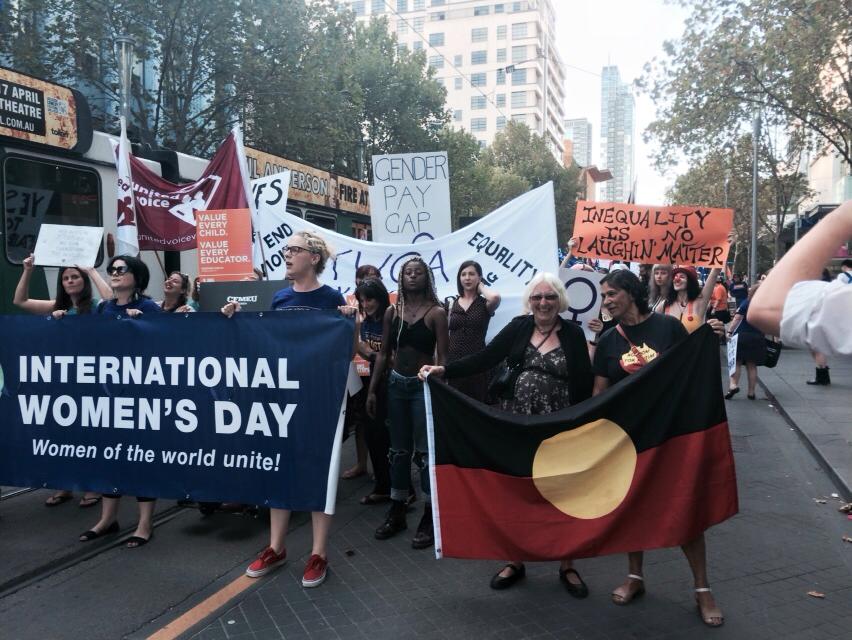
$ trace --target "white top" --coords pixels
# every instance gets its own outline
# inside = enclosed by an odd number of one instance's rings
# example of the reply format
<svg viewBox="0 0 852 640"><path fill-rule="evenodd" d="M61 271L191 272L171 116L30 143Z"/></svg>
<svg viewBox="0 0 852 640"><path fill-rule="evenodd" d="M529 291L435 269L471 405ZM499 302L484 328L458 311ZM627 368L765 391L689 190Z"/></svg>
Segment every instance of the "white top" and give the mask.
<svg viewBox="0 0 852 640"><path fill-rule="evenodd" d="M788 294L784 306L781 322L781 338L783 342L796 346L806 347L826 355L852 355L852 273L848 273L841 273L833 282L815 281L805 281L795 284Z"/></svg>

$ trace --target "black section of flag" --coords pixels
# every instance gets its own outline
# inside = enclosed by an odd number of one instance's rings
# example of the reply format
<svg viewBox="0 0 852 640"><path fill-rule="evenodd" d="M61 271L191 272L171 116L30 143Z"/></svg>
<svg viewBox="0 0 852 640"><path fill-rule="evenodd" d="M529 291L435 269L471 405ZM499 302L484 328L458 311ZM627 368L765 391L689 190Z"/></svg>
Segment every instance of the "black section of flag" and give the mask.
<svg viewBox="0 0 852 640"><path fill-rule="evenodd" d="M442 428L435 440L435 464L448 464L463 468L481 468L518 477L531 477L534 455L541 442L562 432L579 427L599 419L606 419L616 423L630 436L638 453L658 446L674 437L705 430L727 420L722 392L718 341L710 326L704 326L641 370L623 380L601 395L562 411L540 416L516 416L476 403L443 383L429 379L435 425L452 422L452 428Z"/></svg>

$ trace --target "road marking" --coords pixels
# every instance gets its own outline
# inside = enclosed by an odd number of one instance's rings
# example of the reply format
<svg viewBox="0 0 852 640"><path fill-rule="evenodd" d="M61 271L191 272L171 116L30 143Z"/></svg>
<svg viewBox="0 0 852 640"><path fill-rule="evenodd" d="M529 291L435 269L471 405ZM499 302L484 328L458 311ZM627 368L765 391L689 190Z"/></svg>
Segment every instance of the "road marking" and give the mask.
<svg viewBox="0 0 852 640"><path fill-rule="evenodd" d="M156 632L149 636L147 640L174 640L191 628L223 607L231 600L250 587L257 584L257 579L253 579L243 575L213 594L185 613Z"/></svg>

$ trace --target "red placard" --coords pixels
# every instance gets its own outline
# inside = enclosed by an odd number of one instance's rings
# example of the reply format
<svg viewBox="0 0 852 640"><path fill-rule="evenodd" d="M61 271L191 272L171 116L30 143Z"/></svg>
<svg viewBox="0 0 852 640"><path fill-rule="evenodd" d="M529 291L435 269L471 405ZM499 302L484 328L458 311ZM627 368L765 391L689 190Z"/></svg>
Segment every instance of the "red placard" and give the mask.
<svg viewBox="0 0 852 640"><path fill-rule="evenodd" d="M201 282L248 280L254 279L252 258L251 217L248 209L201 210L195 212L196 222L198 273Z"/></svg>

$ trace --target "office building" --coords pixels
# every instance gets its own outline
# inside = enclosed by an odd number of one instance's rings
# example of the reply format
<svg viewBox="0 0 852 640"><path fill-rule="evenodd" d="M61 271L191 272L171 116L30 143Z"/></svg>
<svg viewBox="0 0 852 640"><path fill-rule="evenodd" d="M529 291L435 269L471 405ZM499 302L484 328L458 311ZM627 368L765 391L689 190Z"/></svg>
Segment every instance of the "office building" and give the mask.
<svg viewBox="0 0 852 640"><path fill-rule="evenodd" d="M555 16L552 0L526 0L510 2L486 2L482 0L341 0L341 4L351 8L360 21L379 16L387 17L390 31L396 34L400 48L425 52L428 63L435 69L437 78L447 89L447 106L451 114L451 125L470 131L484 147L512 120L523 122L544 137L554 156L561 161L564 135L565 68L556 47Z"/></svg>
<svg viewBox="0 0 852 640"><path fill-rule="evenodd" d="M588 167L592 165L592 126L588 119L583 118L565 120L564 124L565 132L565 138L572 142L573 151L572 156L575 163L582 167Z"/></svg>
<svg viewBox="0 0 852 640"><path fill-rule="evenodd" d="M617 66L605 66L602 71L601 88L601 120L599 165L611 171L613 179L600 184L600 200L620 202L627 200L631 192L635 175L635 147L634 98L627 83L622 83Z"/></svg>

